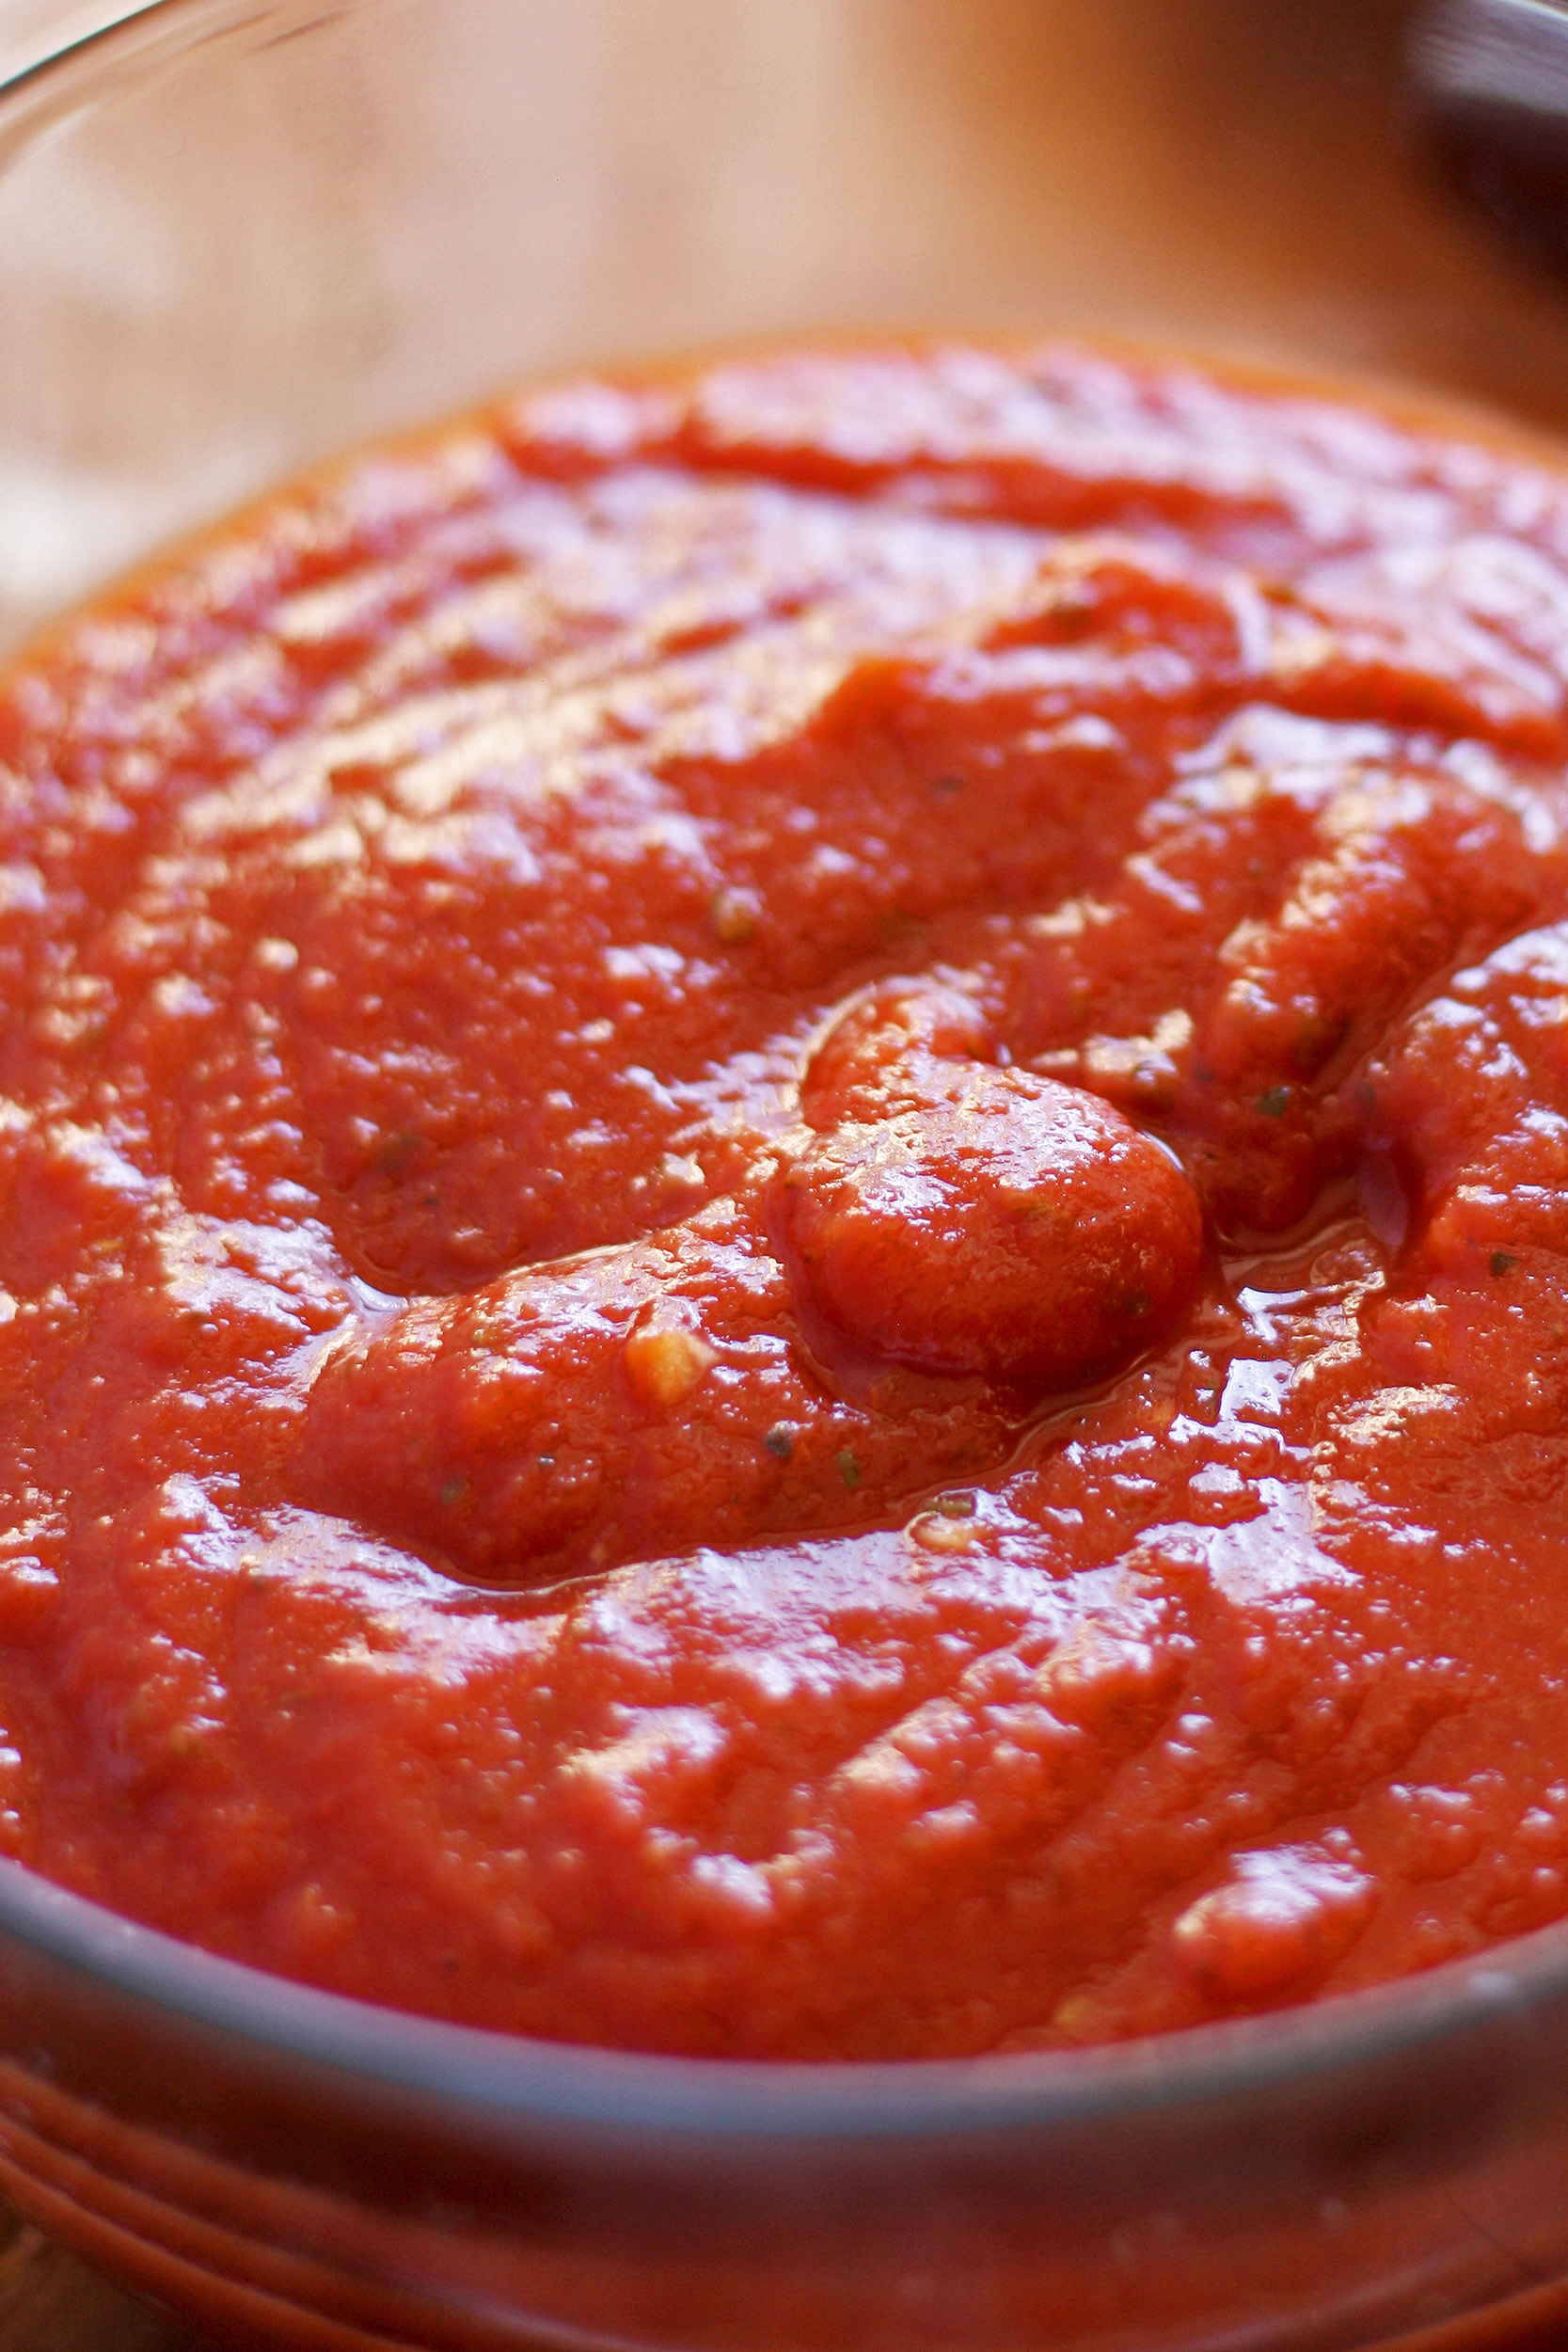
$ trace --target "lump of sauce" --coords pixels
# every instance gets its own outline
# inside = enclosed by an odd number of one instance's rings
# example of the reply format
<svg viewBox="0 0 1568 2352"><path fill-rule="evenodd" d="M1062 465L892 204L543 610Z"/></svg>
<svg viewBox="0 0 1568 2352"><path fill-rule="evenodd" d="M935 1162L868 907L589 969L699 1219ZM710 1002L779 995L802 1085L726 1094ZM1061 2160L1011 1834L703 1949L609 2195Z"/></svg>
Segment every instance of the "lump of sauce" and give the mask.
<svg viewBox="0 0 1568 2352"><path fill-rule="evenodd" d="M950 348L760 358L668 383L562 386L286 493L57 629L0 684L0 1849L119 1910L262 1966L403 2007L563 2039L723 2054L886 2057L1019 2049L1140 2034L1393 1978L1568 1914L1568 485L1537 467L1312 397L1056 348L1023 357Z"/></svg>

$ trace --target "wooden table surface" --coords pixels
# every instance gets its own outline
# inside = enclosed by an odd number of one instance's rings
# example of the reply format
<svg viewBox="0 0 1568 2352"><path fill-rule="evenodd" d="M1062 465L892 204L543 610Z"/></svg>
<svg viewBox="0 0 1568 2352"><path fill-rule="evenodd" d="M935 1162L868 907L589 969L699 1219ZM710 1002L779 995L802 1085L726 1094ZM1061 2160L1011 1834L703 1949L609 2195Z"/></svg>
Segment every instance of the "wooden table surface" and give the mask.
<svg viewBox="0 0 1568 2352"><path fill-rule="evenodd" d="M1568 291L1513 253L1448 189L1410 144L1402 117L1401 52L1409 0L855 0L855 36L832 53L859 80L824 146L823 173L852 171L855 151L889 139L926 141L931 206L974 245L977 280L1019 268L1023 248L1054 239L1052 278L1074 325L1093 320L1096 281L1111 266L1120 274L1119 308L1190 322L1191 340L1244 347L1266 319L1268 346L1340 370L1414 375L1560 430L1568 429ZM192 2352L193 2337L108 2284L0 2205L0 2352ZM700 8L663 0L655 22L673 40L701 37ZM34 36L48 0L16 0ZM831 21L836 0L810 0Z"/></svg>
<svg viewBox="0 0 1568 2352"><path fill-rule="evenodd" d="M197 2352L197 2340L162 2314L119 2291L0 2202L0 2343L7 2352Z"/></svg>

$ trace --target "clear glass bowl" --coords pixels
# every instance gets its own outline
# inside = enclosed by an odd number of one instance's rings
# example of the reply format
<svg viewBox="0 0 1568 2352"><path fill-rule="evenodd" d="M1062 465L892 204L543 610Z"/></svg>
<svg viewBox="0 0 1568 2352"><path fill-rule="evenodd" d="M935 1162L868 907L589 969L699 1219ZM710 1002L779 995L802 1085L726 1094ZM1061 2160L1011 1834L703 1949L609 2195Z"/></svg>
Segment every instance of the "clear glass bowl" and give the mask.
<svg viewBox="0 0 1568 2352"><path fill-rule="evenodd" d="M1402 8L1361 0L1259 10L1252 0L168 0L0 91L0 643L191 525L342 446L458 406L519 377L741 338L916 326L1145 334L1266 362L1398 380L1403 398L1483 401L1538 427L1568 415L1568 305L1410 168L1388 134ZM1568 1928L1374 1994L1166 2040L1064 2056L891 2066L765 2067L645 2058L514 2041L399 2016L259 1976L132 1925L0 1864L0 2185L42 2225L228 2341L325 2346L786 2348L1310 2347L1549 2343L1568 2321Z"/></svg>

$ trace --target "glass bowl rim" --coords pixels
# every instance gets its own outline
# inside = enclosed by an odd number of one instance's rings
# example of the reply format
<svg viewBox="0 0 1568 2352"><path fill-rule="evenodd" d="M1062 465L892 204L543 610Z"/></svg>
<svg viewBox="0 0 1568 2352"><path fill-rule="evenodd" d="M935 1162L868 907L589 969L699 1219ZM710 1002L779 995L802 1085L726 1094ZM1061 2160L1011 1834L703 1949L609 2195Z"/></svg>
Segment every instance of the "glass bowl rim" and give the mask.
<svg viewBox="0 0 1568 2352"><path fill-rule="evenodd" d="M1521 2020L1568 1994L1568 1919L1405 1978L1284 2008L1084 2048L923 2058L821 2061L679 2055L546 2041L379 2006L236 1962L117 1914L8 1858L0 1858L0 1939L177 2027L205 2029L254 2056L482 2116L489 2127L565 2126L671 2137L852 2141L965 2137L1128 2121L1154 2110L1267 2098L1419 2050L1426 2055Z"/></svg>
<svg viewBox="0 0 1568 2352"><path fill-rule="evenodd" d="M346 0L135 0L129 11L0 76L0 162L8 163L19 146L80 103L102 94L96 86L100 73L115 82L182 55L198 43L263 24L291 9L316 22L342 13Z"/></svg>
<svg viewBox="0 0 1568 2352"><path fill-rule="evenodd" d="M130 1919L0 1856L0 1939L179 2026L205 2028L255 2054L468 2110L493 2125L539 2123L700 2137L902 2140L1107 2122L1190 2103L1254 2098L1418 2048L1430 2050L1568 1995L1568 1919L1409 1977L1291 2007L1085 2048L938 2058L804 2061L680 2056L541 2041L386 2008L260 1970ZM145 0L131 12L0 79L0 171L51 124L196 47L284 21L274 37L348 13L349 0Z"/></svg>

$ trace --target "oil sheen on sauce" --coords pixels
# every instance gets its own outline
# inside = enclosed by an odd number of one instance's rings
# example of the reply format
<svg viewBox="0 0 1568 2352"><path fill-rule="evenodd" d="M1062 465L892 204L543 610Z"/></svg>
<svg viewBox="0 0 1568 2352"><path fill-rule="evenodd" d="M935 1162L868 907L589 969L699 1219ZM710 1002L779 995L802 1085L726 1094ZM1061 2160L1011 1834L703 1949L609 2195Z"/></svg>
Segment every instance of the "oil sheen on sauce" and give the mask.
<svg viewBox="0 0 1568 2352"><path fill-rule="evenodd" d="M281 494L56 629L0 687L0 1847L70 1887L227 1955L403 2008L565 2039L719 2054L884 2057L1021 2049L1141 2034L1397 1977L1568 1913L1568 481L1352 405L1085 352L927 348L736 361L677 381L561 386Z"/></svg>

